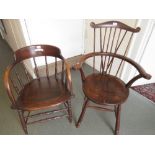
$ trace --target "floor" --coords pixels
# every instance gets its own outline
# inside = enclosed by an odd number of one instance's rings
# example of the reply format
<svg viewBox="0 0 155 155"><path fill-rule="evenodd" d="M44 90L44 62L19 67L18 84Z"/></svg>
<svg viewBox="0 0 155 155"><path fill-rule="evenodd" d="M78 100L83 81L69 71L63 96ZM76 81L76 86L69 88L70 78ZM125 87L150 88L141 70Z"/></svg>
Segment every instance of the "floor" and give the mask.
<svg viewBox="0 0 155 155"><path fill-rule="evenodd" d="M75 71L72 71L73 89L76 95L72 102L73 115L74 119L73 123L71 125L66 118L61 118L63 119L49 121L28 126L29 134L34 135L113 135L113 131L115 123L115 117L114 113L96 111L92 109L88 109L85 116L80 128L76 129L74 122L76 122L78 118L81 111L83 99L83 94L81 88L81 81L79 72ZM120 135L149 135L155 134L155 105L150 101L136 92L130 89L130 95L126 103L122 107L121 120L121 124ZM20 124L18 116L16 111L10 109L10 102L7 95L3 85L3 73L7 65L13 61L13 53L9 47L4 40L0 39L0 135L20 135L24 134L24 133ZM85 70L89 71L90 67L86 66Z"/></svg>

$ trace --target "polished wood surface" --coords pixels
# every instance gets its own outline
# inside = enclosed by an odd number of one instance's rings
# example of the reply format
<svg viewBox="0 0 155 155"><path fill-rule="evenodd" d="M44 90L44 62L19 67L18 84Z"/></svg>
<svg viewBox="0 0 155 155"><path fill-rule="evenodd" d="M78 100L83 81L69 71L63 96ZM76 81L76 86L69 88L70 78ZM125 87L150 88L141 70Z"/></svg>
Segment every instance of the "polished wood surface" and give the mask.
<svg viewBox="0 0 155 155"><path fill-rule="evenodd" d="M133 83L137 80L141 78L150 79L151 75L147 74L142 67L131 59L126 56L128 52L132 38L134 33L140 32L140 27L133 28L125 24L118 21L108 21L108 22L96 24L91 22L90 26L94 29L94 40L93 51L87 54L83 55L75 66L75 69L79 70L81 75L82 82L82 86L85 97L84 98L84 102L82 110L79 118L76 124L76 127L79 127L84 117L87 108L92 108L98 110L113 112L115 113L116 120L114 133L119 134L120 125L120 121L121 105L125 102L129 95L129 89ZM127 82L125 82L120 78L123 67L126 63L137 70L137 75ZM91 62L89 61L93 62L92 67L92 72L86 75L83 66L84 63Z"/></svg>
<svg viewBox="0 0 155 155"><path fill-rule="evenodd" d="M70 71L70 67L61 54L60 49L54 46L48 45L32 45L20 49L15 52L15 62L9 66L7 68L4 74L4 82L7 92L12 104L12 108L17 110L24 132L28 135L27 126L28 124L32 124L37 122L41 122L47 120L55 119L63 117L68 117L69 121L72 122L71 101L71 97L73 96L72 89L72 84ZM36 57L40 57L44 58L45 62L46 76L42 77L39 75L37 62ZM23 61L32 58L34 65L34 73L37 78L32 78L28 72L24 64ZM55 70L54 74L50 75L49 72L48 61L48 57L52 58L53 57L55 61L54 64ZM44 115L49 116L42 119L33 120L33 116L34 117ZM62 68L61 66L61 71L57 69L57 61L61 61ZM41 112L34 114L36 115L30 113L34 111L38 112L36 111L40 110L47 110L47 112ZM54 108L54 110L50 111L47 109L52 109L50 108Z"/></svg>
<svg viewBox="0 0 155 155"><path fill-rule="evenodd" d="M87 96L89 99L98 104L102 104L101 105L106 103L113 104L120 104L126 100L129 94L129 90L126 87L124 83L124 82L119 79L114 77L115 76L107 75L97 74L94 74L87 76L83 84L83 89L85 96Z"/></svg>
<svg viewBox="0 0 155 155"><path fill-rule="evenodd" d="M64 84L63 84L61 80L57 80L53 77L48 77L50 78L45 77L41 77L43 78L33 80L25 86L23 90L20 92L20 96L18 98L16 102L17 108L20 109L28 111L45 109L56 106L65 102L69 100L71 95Z"/></svg>

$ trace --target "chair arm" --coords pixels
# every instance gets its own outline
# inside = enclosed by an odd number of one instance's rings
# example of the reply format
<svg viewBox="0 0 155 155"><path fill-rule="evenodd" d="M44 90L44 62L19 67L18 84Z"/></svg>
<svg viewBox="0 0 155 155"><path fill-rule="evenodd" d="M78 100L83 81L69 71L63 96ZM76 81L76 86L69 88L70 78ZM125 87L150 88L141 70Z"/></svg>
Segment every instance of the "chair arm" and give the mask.
<svg viewBox="0 0 155 155"><path fill-rule="evenodd" d="M92 52L88 54L82 56L79 61L74 67L74 68L78 70L79 68L80 70L82 66L86 59L91 58L89 57L102 56L111 56L111 57L120 59L129 63L137 69L139 73L139 75L135 77L128 82L126 86L131 86L137 79L142 78L142 77L146 79L150 79L151 77L151 75L145 72L145 70L137 63L131 59L125 56L119 54L109 53L101 52L103 53L99 52Z"/></svg>
<svg viewBox="0 0 155 155"><path fill-rule="evenodd" d="M134 77L130 80L129 81L126 85L127 88L131 87L132 84L137 80L141 78L142 78L141 74L138 75Z"/></svg>
<svg viewBox="0 0 155 155"><path fill-rule="evenodd" d="M143 66L141 66L137 63L131 59L126 57L124 57L124 60L129 63L136 68L139 73L138 75L134 77L130 80L129 81L126 85L127 89L128 88L137 80L141 78L144 78L148 80L151 79L151 75L147 73L146 72L142 67Z"/></svg>
<svg viewBox="0 0 155 155"><path fill-rule="evenodd" d="M149 80L150 78L151 80L151 75L150 74L146 74L146 76L145 77L140 74L134 77L130 80L129 81L126 85L127 88L131 87L132 84L137 80L143 77L144 78Z"/></svg>
<svg viewBox="0 0 155 155"><path fill-rule="evenodd" d="M73 64L73 69L76 70L82 69L81 68L84 62L87 58L87 55L89 54L84 54L86 55L82 55L79 60L74 66Z"/></svg>
<svg viewBox="0 0 155 155"><path fill-rule="evenodd" d="M12 69L16 64L17 63L14 63L12 64L6 68L5 72L4 73L3 79L4 81L4 85L5 87L7 92L12 104L12 107L16 107L16 103L15 98L12 91L10 86L10 82L8 81L10 81L9 76L10 78L10 73Z"/></svg>
<svg viewBox="0 0 155 155"><path fill-rule="evenodd" d="M71 78L70 65L65 61L64 61L66 68L66 78L67 86L68 90L72 93L70 94L73 95L72 82Z"/></svg>
<svg viewBox="0 0 155 155"><path fill-rule="evenodd" d="M80 69L82 66L85 60L91 57L98 56L108 56L115 57L119 59L121 59L129 63L137 69L140 74L141 74L143 78L148 79L152 78L151 77L151 75L146 73L145 71L141 66L131 59L125 56L119 54L109 53L101 52L103 53L99 52L93 52L82 56L79 61L74 67L76 69Z"/></svg>
<svg viewBox="0 0 155 155"><path fill-rule="evenodd" d="M147 73L146 72L142 67L143 66L141 66L137 63L131 59L130 58L126 58L126 61L130 63L130 64L136 68L139 73L140 76L144 78L149 80L150 78L151 80L151 75Z"/></svg>

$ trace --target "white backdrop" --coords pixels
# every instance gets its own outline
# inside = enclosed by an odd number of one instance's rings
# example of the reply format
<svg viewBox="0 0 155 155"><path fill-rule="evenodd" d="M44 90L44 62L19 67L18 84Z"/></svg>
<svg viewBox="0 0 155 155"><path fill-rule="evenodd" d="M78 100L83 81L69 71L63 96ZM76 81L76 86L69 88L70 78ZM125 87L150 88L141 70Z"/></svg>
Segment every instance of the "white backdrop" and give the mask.
<svg viewBox="0 0 155 155"><path fill-rule="evenodd" d="M84 53L84 20L78 19L65 19L61 20L49 19L25 19L25 24L27 29L28 30L24 32L25 38L28 38L26 32L29 35L29 43L26 44L48 44L56 46L60 48L63 56L66 58L72 57ZM44 60L38 60L39 64L37 65L42 65L44 64Z"/></svg>

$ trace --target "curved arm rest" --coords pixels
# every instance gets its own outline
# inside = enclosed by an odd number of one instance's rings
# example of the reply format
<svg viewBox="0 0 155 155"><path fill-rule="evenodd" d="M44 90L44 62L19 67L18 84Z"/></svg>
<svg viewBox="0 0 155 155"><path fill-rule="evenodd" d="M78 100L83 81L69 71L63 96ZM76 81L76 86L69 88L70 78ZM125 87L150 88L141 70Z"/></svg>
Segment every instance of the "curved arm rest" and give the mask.
<svg viewBox="0 0 155 155"><path fill-rule="evenodd" d="M142 77L146 79L150 79L151 77L151 75L146 73L145 71L141 66L131 59L122 55L112 53L108 53L102 52L103 53L99 52L91 52L91 53L84 55L80 58L79 62L75 65L75 69L80 69L85 61L87 59L91 57L98 56L109 56L124 60L125 61L129 63L137 69L141 76Z"/></svg>
<svg viewBox="0 0 155 155"><path fill-rule="evenodd" d="M127 88L131 87L132 84L137 80L143 77L139 74L139 75L136 76L131 79L126 85Z"/></svg>
<svg viewBox="0 0 155 155"><path fill-rule="evenodd" d="M131 59L127 58L131 61L129 62L128 60L129 63L135 67L138 71L141 77L142 77L149 80L149 78L150 80L152 76L150 74L146 73L146 71L141 67L143 66L141 66Z"/></svg>
<svg viewBox="0 0 155 155"><path fill-rule="evenodd" d="M7 91L9 97L11 101L13 107L16 107L16 103L15 98L12 92L10 85L9 79L10 73L12 69L16 64L17 63L15 63L11 64L11 65L7 67L6 71L4 73L4 78L3 76L4 81L4 85Z"/></svg>
<svg viewBox="0 0 155 155"><path fill-rule="evenodd" d="M66 75L67 87L68 89L71 93L71 95L75 95L73 93L72 87L72 83L70 69L70 65L65 61L64 61L66 68Z"/></svg>
<svg viewBox="0 0 155 155"><path fill-rule="evenodd" d="M147 80L151 79L151 75L147 74L146 73L146 77L145 77L140 74L136 76L131 79L126 85L127 88L131 87L132 84L137 80L143 77L146 79L149 79Z"/></svg>

